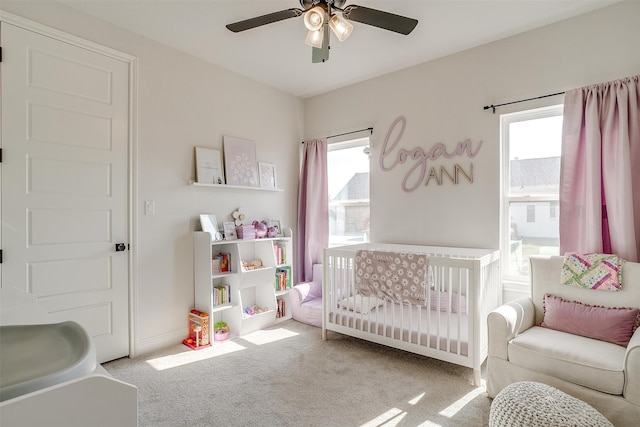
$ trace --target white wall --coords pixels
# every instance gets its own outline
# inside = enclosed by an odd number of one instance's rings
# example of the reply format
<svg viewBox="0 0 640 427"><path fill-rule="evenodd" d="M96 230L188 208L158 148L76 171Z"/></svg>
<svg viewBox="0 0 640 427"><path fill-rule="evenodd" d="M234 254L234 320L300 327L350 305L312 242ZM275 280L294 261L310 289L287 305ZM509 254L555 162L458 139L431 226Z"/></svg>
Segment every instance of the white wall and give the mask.
<svg viewBox="0 0 640 427"><path fill-rule="evenodd" d="M483 106L543 95L616 79L640 73L640 2L628 1L562 22L499 41L305 100L304 132L306 139L374 126L374 148L371 160L371 237L372 241L494 248L499 247L500 185L500 147L499 114L561 103L559 96L498 109L497 114L482 110ZM472 161L467 157L427 163L451 168L456 162L466 168L473 162L474 179L472 185L463 178L457 186L447 182L438 187L434 181L409 193L401 191L401 182L414 162L410 161L387 173L379 168L381 148L389 127L398 116L406 116L406 129L397 147L409 150L420 146L426 153L435 143L443 143L451 152L458 142L470 138L474 148L483 140L481 151Z"/></svg>
<svg viewBox="0 0 640 427"><path fill-rule="evenodd" d="M283 226L293 226L295 221L299 147L302 136L302 104L301 100L218 67L60 5L41 1L18 2L3 0L1 6L6 11L129 54L138 58L138 69L137 203L135 210L138 225L136 303L137 320L135 339L138 354L181 341L187 334L187 312L194 307L192 233L198 226L198 214L214 213L220 221L229 218L232 211L241 206L254 219L281 218ZM225 189L198 188L188 185L189 179L195 178L193 147L197 145L221 149L223 134L256 141L258 160L276 163L278 184L285 192L236 191ZM155 200L156 216L144 216L144 203Z"/></svg>

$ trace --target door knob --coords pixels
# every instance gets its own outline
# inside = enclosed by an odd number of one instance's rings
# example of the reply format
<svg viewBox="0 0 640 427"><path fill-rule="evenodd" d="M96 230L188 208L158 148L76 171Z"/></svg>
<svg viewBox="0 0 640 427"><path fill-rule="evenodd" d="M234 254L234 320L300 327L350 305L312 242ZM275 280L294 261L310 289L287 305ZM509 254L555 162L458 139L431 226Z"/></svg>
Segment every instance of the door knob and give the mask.
<svg viewBox="0 0 640 427"><path fill-rule="evenodd" d="M115 251L117 252L124 251L128 248L127 247L125 243L116 243L115 246Z"/></svg>

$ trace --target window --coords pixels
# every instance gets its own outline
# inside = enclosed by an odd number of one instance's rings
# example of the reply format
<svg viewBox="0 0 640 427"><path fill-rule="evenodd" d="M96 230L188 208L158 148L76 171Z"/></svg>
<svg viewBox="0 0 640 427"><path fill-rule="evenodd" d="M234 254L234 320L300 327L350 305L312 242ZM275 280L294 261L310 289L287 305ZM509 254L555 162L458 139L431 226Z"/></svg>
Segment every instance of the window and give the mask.
<svg viewBox="0 0 640 427"><path fill-rule="evenodd" d="M369 146L369 137L329 144L327 166L329 198L329 247L366 242L369 240L370 203L369 198L369 156L364 153L364 149Z"/></svg>
<svg viewBox="0 0 640 427"><path fill-rule="evenodd" d="M530 223L536 222L535 221L535 205L527 205L527 222Z"/></svg>
<svg viewBox="0 0 640 427"><path fill-rule="evenodd" d="M502 115L501 120L503 169L502 185L501 249L503 260L503 281L524 284L529 283L529 256L533 254L546 254L557 255L559 251L559 225L558 210L562 129L562 105Z"/></svg>

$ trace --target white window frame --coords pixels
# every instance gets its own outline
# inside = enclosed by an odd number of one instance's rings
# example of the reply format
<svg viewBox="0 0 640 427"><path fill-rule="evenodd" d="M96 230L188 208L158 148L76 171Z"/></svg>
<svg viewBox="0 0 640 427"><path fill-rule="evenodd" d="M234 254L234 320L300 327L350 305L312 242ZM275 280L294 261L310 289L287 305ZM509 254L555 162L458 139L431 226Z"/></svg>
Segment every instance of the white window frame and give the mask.
<svg viewBox="0 0 640 427"><path fill-rule="evenodd" d="M530 274L526 276L515 276L509 274L510 235L511 223L509 212L510 203L517 202L526 203L549 202L559 202L559 194L553 195L545 194L509 195L510 172L509 133L509 125L513 123L563 115L563 104L505 114L500 116L501 136L501 163L502 167L501 182L501 208L500 231L501 261L503 266L502 271L502 280L505 290L510 289L521 292L529 292Z"/></svg>
<svg viewBox="0 0 640 427"><path fill-rule="evenodd" d="M363 137L357 137L345 140L347 138L337 139L328 142L327 148L328 152L335 151L357 147L362 147L363 150L371 146L371 136L367 136ZM366 201L357 201L344 204L352 206L361 205L369 205L369 214L371 214L371 200L370 199ZM329 247L343 246L345 243L329 242ZM369 164L369 185L370 187L371 168L370 161ZM370 241L370 234L365 241L366 242ZM354 242L354 244L361 243L363 242ZM330 234L329 239L332 238Z"/></svg>

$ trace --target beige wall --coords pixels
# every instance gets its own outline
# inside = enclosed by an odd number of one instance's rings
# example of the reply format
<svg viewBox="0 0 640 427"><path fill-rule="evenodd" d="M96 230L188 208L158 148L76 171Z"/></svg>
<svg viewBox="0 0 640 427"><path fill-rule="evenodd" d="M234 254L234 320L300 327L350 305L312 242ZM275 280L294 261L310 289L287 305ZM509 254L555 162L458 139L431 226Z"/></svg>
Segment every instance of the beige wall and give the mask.
<svg viewBox="0 0 640 427"><path fill-rule="evenodd" d="M500 143L499 114L561 103L561 96L499 108L496 114L483 110L482 106L543 95L616 79L640 73L640 2L630 1L453 55L305 100L305 138L317 137L374 126L374 148L371 160L371 240L385 242L497 248L499 244L500 191ZM459 142L470 139L475 149L481 140L484 144L475 158L461 157L427 162L428 167L444 165L449 171L457 163L467 169L473 162L473 185L463 177L458 185L446 182L439 186L433 180L408 193L401 190L401 182L413 164L410 160L390 171L381 171L379 164L381 149L388 130L398 116L406 116L406 129L397 147L409 150L419 146L426 152L440 142L451 152Z"/></svg>
<svg viewBox="0 0 640 427"><path fill-rule="evenodd" d="M241 206L252 219L280 218L284 227L295 224L299 147L302 135L302 100L225 70L216 66L95 19L69 8L48 2L2 0L1 7L5 11L138 57L137 118L137 202L135 208L138 240L135 250L138 262L136 286L136 351L145 352L180 341L185 337L187 313L193 308L193 282L192 231L197 228L199 213L214 213L219 220L228 218L233 210ZM227 189L198 188L188 185L189 180L195 178L193 146L221 148L223 134L255 141L258 160L276 164L278 184L285 192L236 191ZM144 216L144 201L155 201L156 216Z"/></svg>

